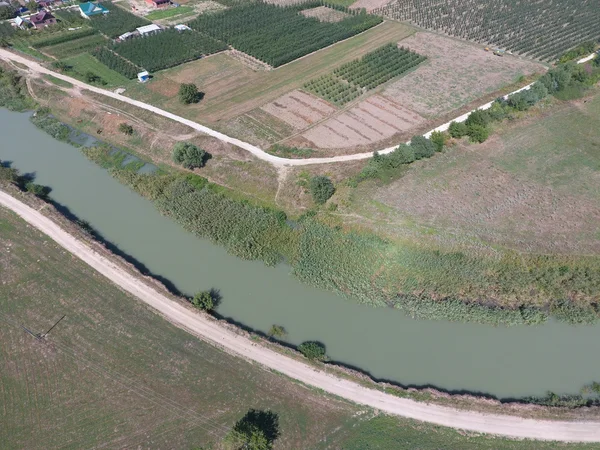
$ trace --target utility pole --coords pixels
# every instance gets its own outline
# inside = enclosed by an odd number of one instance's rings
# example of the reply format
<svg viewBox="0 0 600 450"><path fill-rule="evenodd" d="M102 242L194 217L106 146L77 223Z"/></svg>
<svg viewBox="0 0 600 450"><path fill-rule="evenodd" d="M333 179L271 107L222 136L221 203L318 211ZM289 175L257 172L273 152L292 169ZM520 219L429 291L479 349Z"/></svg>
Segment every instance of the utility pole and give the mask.
<svg viewBox="0 0 600 450"><path fill-rule="evenodd" d="M58 324L60 322L67 316L65 315L64 315L45 333L40 335L40 338L44 338L48 335L51 330L55 328Z"/></svg>

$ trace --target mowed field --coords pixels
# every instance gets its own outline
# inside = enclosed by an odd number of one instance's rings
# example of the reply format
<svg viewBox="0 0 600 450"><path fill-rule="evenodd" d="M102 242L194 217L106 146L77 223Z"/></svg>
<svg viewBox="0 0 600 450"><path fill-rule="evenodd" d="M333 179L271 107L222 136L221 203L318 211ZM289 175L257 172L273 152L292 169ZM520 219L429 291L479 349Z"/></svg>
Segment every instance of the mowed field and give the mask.
<svg viewBox="0 0 600 450"><path fill-rule="evenodd" d="M455 235L467 235L495 244L506 245L520 250L541 253L600 254L600 122L600 94L596 91L593 97L567 103L558 103L549 108L536 109L528 119L511 125L507 124L482 145L460 143L443 154L411 166L403 177L384 187L361 195L379 202L405 220L448 232Z"/></svg>
<svg viewBox="0 0 600 450"><path fill-rule="evenodd" d="M234 423L251 408L271 409L278 415L280 436L274 448L315 448L333 432L356 423L357 407L320 394L223 352L171 325L139 302L125 294L97 273L5 209L0 208L0 324L0 435L3 449L102 448L195 448L220 441ZM45 343L37 341L22 329L21 324L36 332L44 332L63 314L66 318L52 331Z"/></svg>

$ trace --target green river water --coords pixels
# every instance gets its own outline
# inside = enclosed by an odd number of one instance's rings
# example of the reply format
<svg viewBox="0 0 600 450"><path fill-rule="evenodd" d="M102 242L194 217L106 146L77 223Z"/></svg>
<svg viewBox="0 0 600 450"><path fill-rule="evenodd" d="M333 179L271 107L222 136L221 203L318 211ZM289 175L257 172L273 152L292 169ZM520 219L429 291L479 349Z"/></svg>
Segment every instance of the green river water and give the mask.
<svg viewBox="0 0 600 450"><path fill-rule="evenodd" d="M0 160L9 161L23 173L36 172L36 182L52 187L51 197L88 222L108 240L145 265L151 272L167 279L186 294L213 288L220 290L223 298L218 313L265 333L273 323L283 325L289 332L289 342L297 344L305 340L319 340L326 344L328 355L333 359L368 371L374 377L417 386L431 385L450 391L482 392L503 398L542 395L549 390L559 393L576 393L583 385L595 380L600 381L600 360L595 357L600 338L600 326L574 327L554 322L538 327L499 327L438 321L416 321L395 310L369 307L302 284L291 276L287 267L268 268L261 263L243 261L229 255L221 248L186 232L174 222L160 215L149 202L116 181L105 171L86 159L77 148L54 140L31 124L27 114L18 114L0 108Z"/></svg>

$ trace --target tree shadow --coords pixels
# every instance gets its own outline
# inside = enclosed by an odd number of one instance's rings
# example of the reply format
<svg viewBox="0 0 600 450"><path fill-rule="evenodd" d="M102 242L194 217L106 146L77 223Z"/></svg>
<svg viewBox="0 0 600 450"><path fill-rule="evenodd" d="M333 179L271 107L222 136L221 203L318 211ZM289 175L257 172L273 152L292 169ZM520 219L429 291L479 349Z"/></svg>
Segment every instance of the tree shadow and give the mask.
<svg viewBox="0 0 600 450"><path fill-rule="evenodd" d="M278 414L277 414L270 410L264 411L262 410L250 409L243 418L238 421L234 427L234 430L241 434L248 435L251 431L259 429L263 433L270 445L280 436Z"/></svg>

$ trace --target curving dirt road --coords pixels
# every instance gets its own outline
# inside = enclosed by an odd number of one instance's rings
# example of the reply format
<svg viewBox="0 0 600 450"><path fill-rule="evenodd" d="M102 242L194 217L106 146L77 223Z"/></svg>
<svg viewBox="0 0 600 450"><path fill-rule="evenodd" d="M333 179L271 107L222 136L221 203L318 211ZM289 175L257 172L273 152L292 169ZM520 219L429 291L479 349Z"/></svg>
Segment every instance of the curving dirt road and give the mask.
<svg viewBox="0 0 600 450"><path fill-rule="evenodd" d="M519 438L574 442L600 442L600 422L568 422L527 419L517 417L457 410L447 407L424 403L387 394L318 370L304 363L275 352L229 330L201 315L187 309L183 306L161 294L92 249L65 231L47 217L4 192L0 191L0 204L13 211L34 227L46 234L60 245L126 291L152 307L174 324L212 344L219 346L245 359L256 362L299 381L356 403L366 405L388 413L454 428Z"/></svg>
<svg viewBox="0 0 600 450"><path fill-rule="evenodd" d="M292 159L283 158L272 155L256 146L224 134L210 128L146 103L103 89L85 83L76 79L48 69L38 63L4 49L0 49L0 58L9 61L14 61L27 66L32 72L40 74L48 74L84 89L113 98L168 118L188 126L196 130L225 142L239 147L251 153L258 158L279 167L286 166L301 166L317 164L323 164L367 159L372 157L373 152L322 158ZM450 121L428 132L424 136L429 137L433 131L446 131L452 121ZM391 153L398 145L377 151L381 154ZM452 120L457 122L465 121L470 112L458 117ZM585 57L577 62L581 63L591 60L596 54ZM530 88L531 84L505 96L505 98L513 94ZM485 109L491 107L492 101L476 109Z"/></svg>

